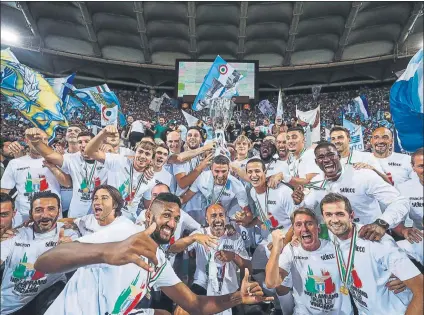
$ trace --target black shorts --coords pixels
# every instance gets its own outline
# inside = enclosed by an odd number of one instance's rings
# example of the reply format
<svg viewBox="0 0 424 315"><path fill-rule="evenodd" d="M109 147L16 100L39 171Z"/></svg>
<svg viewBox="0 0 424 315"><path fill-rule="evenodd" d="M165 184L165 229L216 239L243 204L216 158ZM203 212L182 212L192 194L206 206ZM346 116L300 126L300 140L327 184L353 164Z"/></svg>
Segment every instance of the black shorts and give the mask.
<svg viewBox="0 0 424 315"><path fill-rule="evenodd" d="M128 140L130 143L131 148L134 148L137 143L144 137L144 133L134 131L130 133Z"/></svg>

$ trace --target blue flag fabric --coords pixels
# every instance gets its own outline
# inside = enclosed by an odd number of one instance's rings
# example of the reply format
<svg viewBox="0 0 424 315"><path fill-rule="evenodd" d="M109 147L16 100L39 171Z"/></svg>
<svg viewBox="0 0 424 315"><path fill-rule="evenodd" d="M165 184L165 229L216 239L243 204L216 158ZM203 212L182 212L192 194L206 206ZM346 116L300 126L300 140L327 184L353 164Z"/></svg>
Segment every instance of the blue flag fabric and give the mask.
<svg viewBox="0 0 424 315"><path fill-rule="evenodd" d="M423 134L424 132L423 94L423 49L421 49L410 61L405 71L393 85L390 92L390 109L397 133L401 148L407 151L412 152L423 146L424 138Z"/></svg>
<svg viewBox="0 0 424 315"><path fill-rule="evenodd" d="M111 108L117 106L118 108L118 121L120 126L126 126L126 120L124 114L122 113L120 104L118 99L115 93L108 88L107 83L99 86L85 88L81 89L77 89L74 87L68 85L71 89L69 93L67 102L66 103L66 115L73 115L75 112L80 110L86 106L92 109L101 114L103 104L103 108Z"/></svg>
<svg viewBox="0 0 424 315"><path fill-rule="evenodd" d="M54 78L45 78L47 82L51 85L56 95L60 98L61 98L63 104L67 103L66 102L66 99L69 91L69 87L68 86L72 84L75 77L75 73L72 74L66 77Z"/></svg>
<svg viewBox="0 0 424 315"><path fill-rule="evenodd" d="M68 128L68 122L63 112L62 100L57 96L52 88L41 74L19 62L10 49L5 49L1 51L1 77L0 84L2 97L6 106L10 106L14 109L18 110L20 114L37 127L46 132L49 137L49 141L54 140L57 128Z"/></svg>
<svg viewBox="0 0 424 315"><path fill-rule="evenodd" d="M239 82L243 79L243 75L235 69L221 57L218 55L212 65L204 79L204 80L194 101L192 107L193 110L198 111L210 106L211 100L218 97L227 98L231 98L238 95L237 87Z"/></svg>

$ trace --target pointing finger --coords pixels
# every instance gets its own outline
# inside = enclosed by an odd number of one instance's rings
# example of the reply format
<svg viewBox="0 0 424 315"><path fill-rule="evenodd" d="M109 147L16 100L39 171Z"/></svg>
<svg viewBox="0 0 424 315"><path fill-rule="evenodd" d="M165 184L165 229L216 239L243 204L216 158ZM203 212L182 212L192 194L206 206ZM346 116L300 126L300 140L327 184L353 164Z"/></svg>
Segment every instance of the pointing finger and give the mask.
<svg viewBox="0 0 424 315"><path fill-rule="evenodd" d="M249 282L249 269L247 268L245 268L245 274L243 280L244 281Z"/></svg>

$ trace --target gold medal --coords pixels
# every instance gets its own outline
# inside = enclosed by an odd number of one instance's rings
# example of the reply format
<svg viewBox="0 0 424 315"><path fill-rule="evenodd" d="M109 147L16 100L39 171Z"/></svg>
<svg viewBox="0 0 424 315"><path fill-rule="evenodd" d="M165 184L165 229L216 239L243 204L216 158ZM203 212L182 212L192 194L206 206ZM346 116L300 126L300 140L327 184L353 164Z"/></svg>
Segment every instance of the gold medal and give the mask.
<svg viewBox="0 0 424 315"><path fill-rule="evenodd" d="M343 285L340 287L340 292L345 295L348 295L349 293L349 291L347 287Z"/></svg>

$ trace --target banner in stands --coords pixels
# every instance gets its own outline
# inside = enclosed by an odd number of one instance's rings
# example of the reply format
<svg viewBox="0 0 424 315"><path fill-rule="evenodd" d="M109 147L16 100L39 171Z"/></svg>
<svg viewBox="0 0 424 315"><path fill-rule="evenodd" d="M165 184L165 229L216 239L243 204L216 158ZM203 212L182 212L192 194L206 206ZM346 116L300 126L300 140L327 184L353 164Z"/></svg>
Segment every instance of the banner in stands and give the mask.
<svg viewBox="0 0 424 315"><path fill-rule="evenodd" d="M165 93L160 97L154 97L151 101L149 107L152 111L156 112L156 113L160 111L160 108L165 99L170 99L170 97Z"/></svg>
<svg viewBox="0 0 424 315"><path fill-rule="evenodd" d="M319 142L321 137L320 132L320 106L312 110L306 111L301 111L296 108L296 116L298 119L298 123L304 128L305 134L305 143L307 148L311 146L315 142Z"/></svg>
<svg viewBox="0 0 424 315"><path fill-rule="evenodd" d="M280 88L278 97L277 110L276 117L284 118L283 103L283 99L282 101L283 95L282 91Z"/></svg>
<svg viewBox="0 0 424 315"><path fill-rule="evenodd" d="M218 55L209 70L199 90L192 106L192 110L198 111L203 109L209 107L210 101L214 98L220 97L227 98L231 98L234 96L238 96L237 87L238 83L243 79L243 75L235 69L221 57Z"/></svg>
<svg viewBox="0 0 424 315"><path fill-rule="evenodd" d="M260 111L261 111L264 116L269 117L274 115L275 113L275 109L271 103L267 99L265 100L260 101L258 107Z"/></svg>
<svg viewBox="0 0 424 315"><path fill-rule="evenodd" d="M343 127L347 128L349 130L350 136L350 150L364 151L365 147L364 147L362 126L358 125L355 124L344 118L343 119Z"/></svg>
<svg viewBox="0 0 424 315"><path fill-rule="evenodd" d="M51 142L56 137L56 129L61 127L64 128L68 127L68 122L63 112L62 100L56 95L53 89L41 74L22 64L18 60L8 48L1 51L1 93L5 100L5 103L18 110L22 115L36 126L46 132Z"/></svg>
<svg viewBox="0 0 424 315"><path fill-rule="evenodd" d="M420 50L410 61L405 71L394 84L390 91L390 109L400 143L401 148L407 151L412 152L421 147L424 141L423 129L424 129L423 94L423 49Z"/></svg>

